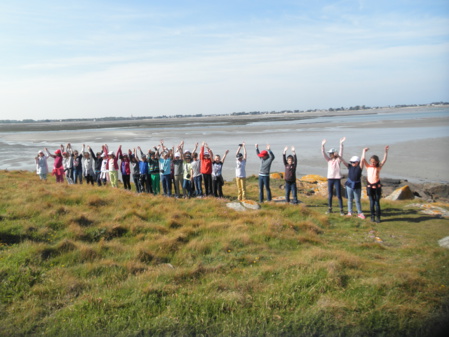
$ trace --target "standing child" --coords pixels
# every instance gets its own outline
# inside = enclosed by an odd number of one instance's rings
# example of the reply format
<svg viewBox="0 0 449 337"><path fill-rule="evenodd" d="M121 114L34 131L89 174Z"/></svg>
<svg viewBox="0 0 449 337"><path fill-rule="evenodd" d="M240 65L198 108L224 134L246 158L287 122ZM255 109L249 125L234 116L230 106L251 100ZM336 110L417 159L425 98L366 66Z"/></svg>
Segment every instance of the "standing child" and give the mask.
<svg viewBox="0 0 449 337"><path fill-rule="evenodd" d="M298 204L297 196L296 175L297 161L297 157L295 151L295 149L292 145L291 150L293 154L286 157L286 153L289 147L285 147L283 154L283 160L285 168L285 172L284 176L285 182L285 198L287 203L290 202L290 192L291 190L293 199L291 203Z"/></svg>
<svg viewBox="0 0 449 337"><path fill-rule="evenodd" d="M271 201L272 199L271 191L270 186L270 173L271 165L275 157L273 153L270 149L270 145L267 144L266 150L259 152L258 144L255 144L256 151L257 155L260 159L259 182L259 202L262 203L264 198L264 185L267 192L267 201Z"/></svg>
<svg viewBox="0 0 449 337"><path fill-rule="evenodd" d="M201 147L200 154L201 168L200 170L203 177L205 189L205 195L208 196L212 195L212 161L211 159L213 155L212 151L205 142L203 142ZM205 151L205 148L207 148L207 151Z"/></svg>
<svg viewBox="0 0 449 337"><path fill-rule="evenodd" d="M164 196L171 196L171 163L173 156L173 151L172 151L168 149L164 146L163 140L161 140L161 150L163 151L161 155L161 158L159 158L160 171L162 176L161 178Z"/></svg>
<svg viewBox="0 0 449 337"><path fill-rule="evenodd" d="M36 173L39 175L40 179L46 181L48 172L48 165L47 160L49 156L49 154L45 155L43 151L39 149L38 154L35 158L36 168Z"/></svg>
<svg viewBox="0 0 449 337"><path fill-rule="evenodd" d="M97 152L96 155L90 146L87 146L88 149L92 159L94 160L94 171L95 173L94 178L98 185L98 186L102 186L102 181L101 177L103 161L103 156L101 152Z"/></svg>
<svg viewBox="0 0 449 337"><path fill-rule="evenodd" d="M119 168L118 163L118 159L122 154L121 149L121 145L120 145L117 152L117 155L115 155L114 151L110 151L108 154L107 169L109 173L109 177L110 179L111 185L114 189L118 187L118 172Z"/></svg>
<svg viewBox="0 0 449 337"><path fill-rule="evenodd" d="M362 161L365 165L367 170L367 194L369 198L370 202L370 206L371 220L373 222L380 223L381 209L380 204L381 192L380 172L387 159L389 148L389 146L386 146L382 162L379 161L379 157L376 155L371 156L370 161L371 162L367 162L365 158L367 152L370 148L364 148L362 154Z"/></svg>
<svg viewBox="0 0 449 337"><path fill-rule="evenodd" d="M191 158L191 154L188 150L183 156L184 157L183 166L183 183L182 185L184 198L189 198L192 196L193 174Z"/></svg>
<svg viewBox="0 0 449 337"><path fill-rule="evenodd" d="M150 158L148 162L149 162L149 168L151 187L152 191L154 195L158 195L160 192L160 179L159 158L159 154L158 149L154 146L154 151L150 151L149 154Z"/></svg>
<svg viewBox="0 0 449 337"><path fill-rule="evenodd" d="M223 198L223 195L222 188L224 184L224 180L222 176L222 170L225 159L229 151L230 150L226 150L222 160L220 160L220 156L216 155L212 164L212 174L213 192L215 197Z"/></svg>
<svg viewBox="0 0 449 337"><path fill-rule="evenodd" d="M245 142L242 142L239 146L236 153L236 181L238 192L238 199L239 201L246 200L246 167L247 153L245 145ZM241 153L241 149L243 149L243 154Z"/></svg>
<svg viewBox="0 0 449 337"><path fill-rule="evenodd" d="M345 141L345 137L340 139L340 148L338 154L335 149L331 148L326 155L325 149L326 139L323 140L321 149L323 157L327 161L328 165L327 177L328 179L328 211L325 213L329 214L332 213L332 204L333 190L335 186L336 195L338 199L340 210L340 215L344 216L343 204L341 192L341 178L342 178L340 170L341 159L340 159L343 155L343 142Z"/></svg>
<svg viewBox="0 0 449 337"><path fill-rule="evenodd" d="M364 164L364 161L360 161L360 158L357 156L353 156L350 160L349 164L345 162L343 158L341 158L342 162L348 169L348 177L345 186L348 198L348 211L347 216L352 216L352 212L353 200L355 200L358 216L361 219L365 219L361 206L361 177Z"/></svg>
<svg viewBox="0 0 449 337"><path fill-rule="evenodd" d="M54 158L54 163L52 173L56 178L56 182L59 183L63 183L64 181L64 173L63 160L62 153L63 149L63 145L61 145L61 148L55 151L54 154L50 154L47 148L45 148L47 155L53 158Z"/></svg>
<svg viewBox="0 0 449 337"><path fill-rule="evenodd" d="M193 160L191 164L193 176L193 179L197 198L198 197L202 197L203 192L202 191L202 177L200 169L201 167L201 163L199 159L198 160L198 155L199 154L194 151L192 155Z"/></svg>
<svg viewBox="0 0 449 337"><path fill-rule="evenodd" d="M79 183L82 184L82 180L83 172L82 162L83 154L79 154L77 150L73 150L72 156L73 168L73 174L72 178L73 178L75 184L77 184L79 179Z"/></svg>
<svg viewBox="0 0 449 337"><path fill-rule="evenodd" d="M174 156L173 165L173 180L175 192L175 197L179 198L180 196L181 198L181 190L183 183L183 147L184 143L183 141L178 145L177 150Z"/></svg>
<svg viewBox="0 0 449 337"><path fill-rule="evenodd" d="M138 157L136 157L136 149L134 149L134 154L131 154L130 152L130 161L132 164L133 179L137 193L141 193L140 178L140 170Z"/></svg>
<svg viewBox="0 0 449 337"><path fill-rule="evenodd" d="M94 170L95 166L95 162L93 158L90 157L90 153L89 152L85 152L85 145L83 144L82 148L83 158L82 167L84 176L87 184L92 183L90 184L94 185L94 180L95 174Z"/></svg>
<svg viewBox="0 0 449 337"><path fill-rule="evenodd" d="M124 189L131 190L130 179L131 171L130 162L130 158L128 154L129 153L121 153L119 159L120 157L121 162L120 167L120 171L121 173L124 186Z"/></svg>

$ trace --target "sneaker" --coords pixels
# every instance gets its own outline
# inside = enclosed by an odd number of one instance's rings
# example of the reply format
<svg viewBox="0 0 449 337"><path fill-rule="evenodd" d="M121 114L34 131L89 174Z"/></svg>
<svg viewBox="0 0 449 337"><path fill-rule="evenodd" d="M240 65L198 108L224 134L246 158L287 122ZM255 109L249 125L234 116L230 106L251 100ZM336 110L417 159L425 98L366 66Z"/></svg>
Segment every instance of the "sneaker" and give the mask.
<svg viewBox="0 0 449 337"><path fill-rule="evenodd" d="M349 211L346 215L347 217L351 217L352 215L351 211L350 213Z"/></svg>
<svg viewBox="0 0 449 337"><path fill-rule="evenodd" d="M374 216L371 216L371 222L375 222L375 220Z"/></svg>
<svg viewBox="0 0 449 337"><path fill-rule="evenodd" d="M329 208L328 211L327 210L325 214L329 214L333 213L332 210L332 208Z"/></svg>
<svg viewBox="0 0 449 337"><path fill-rule="evenodd" d="M363 213L359 213L361 214L358 214L358 218L363 219L365 219L366 218Z"/></svg>
<svg viewBox="0 0 449 337"><path fill-rule="evenodd" d="M381 222L380 217L381 216L376 216L376 220L375 221L376 223L380 223Z"/></svg>
<svg viewBox="0 0 449 337"><path fill-rule="evenodd" d="M342 208L340 211L340 215L343 216L345 216L345 214Z"/></svg>

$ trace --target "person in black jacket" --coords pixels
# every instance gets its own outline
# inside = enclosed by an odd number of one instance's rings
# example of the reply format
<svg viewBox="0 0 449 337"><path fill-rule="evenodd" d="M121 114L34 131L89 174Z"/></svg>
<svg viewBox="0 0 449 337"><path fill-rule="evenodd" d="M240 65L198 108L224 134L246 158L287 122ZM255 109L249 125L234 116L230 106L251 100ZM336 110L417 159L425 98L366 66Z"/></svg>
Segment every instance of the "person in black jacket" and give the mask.
<svg viewBox="0 0 449 337"><path fill-rule="evenodd" d="M286 153L289 147L285 147L283 154L283 160L285 168L285 172L284 176L285 182L285 196L286 202L290 202L290 192L292 192L292 199L293 197L292 203L298 203L297 196L296 176L297 160L296 152L294 147L292 145L291 150L293 154L286 157Z"/></svg>
<svg viewBox="0 0 449 337"><path fill-rule="evenodd" d="M101 176L101 168L103 160L102 154L101 152L97 152L96 155L90 146L87 146L93 160L94 160L95 164L94 163L95 181L97 182L98 186L101 186L102 185Z"/></svg>

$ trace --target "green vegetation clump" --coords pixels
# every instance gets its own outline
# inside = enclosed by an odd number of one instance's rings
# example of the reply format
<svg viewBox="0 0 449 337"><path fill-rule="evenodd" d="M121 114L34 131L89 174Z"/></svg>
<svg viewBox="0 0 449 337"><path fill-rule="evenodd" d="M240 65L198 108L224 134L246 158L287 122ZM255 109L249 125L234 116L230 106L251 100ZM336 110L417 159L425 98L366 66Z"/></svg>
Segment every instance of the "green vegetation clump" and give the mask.
<svg viewBox="0 0 449 337"><path fill-rule="evenodd" d="M323 214L327 207L325 198L301 196L302 204L264 203L259 211L237 212L226 207L228 200L210 198L185 200L133 193L120 189L41 182L33 173L18 171L2 171L0 175L0 285L0 336L42 335L51 336L404 336L434 336L447 331L449 311L449 250L438 246L437 240L449 235L448 220L420 214L416 210L404 207L408 203L383 201L384 221L377 225L365 220ZM257 195L256 179L248 179L248 196L255 200ZM224 194L233 197L237 190L233 183L225 183ZM283 191L273 190L274 195L282 195Z"/></svg>

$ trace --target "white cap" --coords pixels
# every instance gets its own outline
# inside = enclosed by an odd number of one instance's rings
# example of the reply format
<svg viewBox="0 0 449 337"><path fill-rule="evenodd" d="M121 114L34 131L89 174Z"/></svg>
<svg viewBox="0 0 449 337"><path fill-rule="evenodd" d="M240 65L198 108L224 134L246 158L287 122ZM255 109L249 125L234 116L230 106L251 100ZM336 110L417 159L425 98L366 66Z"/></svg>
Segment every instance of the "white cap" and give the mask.
<svg viewBox="0 0 449 337"><path fill-rule="evenodd" d="M107 154L110 156L115 155L115 152L113 151L111 151Z"/></svg>
<svg viewBox="0 0 449 337"><path fill-rule="evenodd" d="M352 156L350 160L351 163L356 162L360 162L360 158L357 156Z"/></svg>
<svg viewBox="0 0 449 337"><path fill-rule="evenodd" d="M336 153L337 152L335 148L332 148L326 152L330 153Z"/></svg>
<svg viewBox="0 0 449 337"><path fill-rule="evenodd" d="M175 157L181 157L181 154L178 152L176 152L175 155Z"/></svg>

